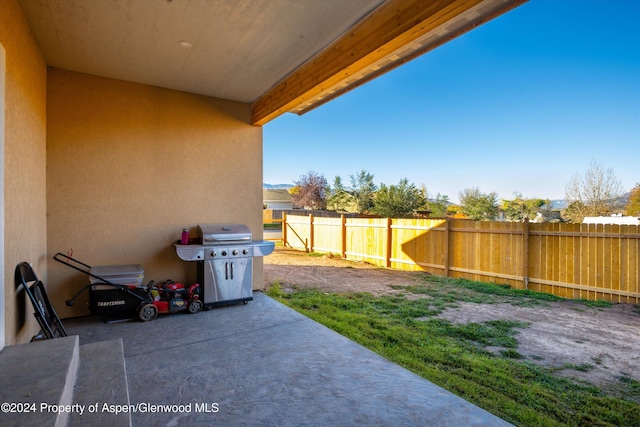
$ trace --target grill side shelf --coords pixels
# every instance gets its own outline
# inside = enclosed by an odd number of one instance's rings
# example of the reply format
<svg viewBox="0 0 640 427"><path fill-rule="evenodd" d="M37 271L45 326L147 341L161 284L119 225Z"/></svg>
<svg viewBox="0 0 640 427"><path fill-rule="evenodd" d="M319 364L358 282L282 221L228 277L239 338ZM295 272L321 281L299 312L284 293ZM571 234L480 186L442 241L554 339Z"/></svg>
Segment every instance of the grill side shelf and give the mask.
<svg viewBox="0 0 640 427"><path fill-rule="evenodd" d="M184 261L200 261L204 260L204 247L200 245L188 245L175 244L173 245L176 249L176 252L179 258Z"/></svg>

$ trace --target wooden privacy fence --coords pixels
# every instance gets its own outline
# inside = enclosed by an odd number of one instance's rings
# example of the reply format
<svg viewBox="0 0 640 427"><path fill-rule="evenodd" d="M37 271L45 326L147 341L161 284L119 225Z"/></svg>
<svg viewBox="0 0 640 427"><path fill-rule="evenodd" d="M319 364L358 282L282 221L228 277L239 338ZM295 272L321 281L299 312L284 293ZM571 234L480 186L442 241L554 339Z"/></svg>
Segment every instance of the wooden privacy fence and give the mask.
<svg viewBox="0 0 640 427"><path fill-rule="evenodd" d="M368 262L378 266L405 270L424 271L437 275L481 281L507 284L515 288L539 291L564 297L640 304L640 226L618 225L495 222L448 219L333 218L296 215L285 215L283 219L283 241L285 245L303 250L339 254L342 258Z"/></svg>

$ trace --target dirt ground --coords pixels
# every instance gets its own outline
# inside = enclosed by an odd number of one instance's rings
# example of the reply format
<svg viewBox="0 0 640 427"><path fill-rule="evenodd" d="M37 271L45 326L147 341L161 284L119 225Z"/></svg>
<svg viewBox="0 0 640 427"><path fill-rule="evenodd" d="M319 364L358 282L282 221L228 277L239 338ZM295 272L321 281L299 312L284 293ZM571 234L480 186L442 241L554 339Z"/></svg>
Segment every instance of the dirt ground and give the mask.
<svg viewBox="0 0 640 427"><path fill-rule="evenodd" d="M571 301L561 301L534 307L519 307L507 303L493 304L482 304L462 302L455 308L448 309L438 316L455 323L483 322L501 319L522 321L530 323L528 328L520 330L517 339L519 344L517 350L528 361L554 368L558 374L584 380L603 388L615 387L621 377L630 377L640 382L640 307L631 305L618 304L605 308L593 308ZM404 286L421 283L421 273L388 270L375 267L365 263L348 261L328 256L312 256L300 251L277 247L274 253L264 258L265 289L277 281L283 289L292 288L315 288L328 292L368 292L374 295L388 295L404 291L394 290L390 286L397 285Z"/></svg>

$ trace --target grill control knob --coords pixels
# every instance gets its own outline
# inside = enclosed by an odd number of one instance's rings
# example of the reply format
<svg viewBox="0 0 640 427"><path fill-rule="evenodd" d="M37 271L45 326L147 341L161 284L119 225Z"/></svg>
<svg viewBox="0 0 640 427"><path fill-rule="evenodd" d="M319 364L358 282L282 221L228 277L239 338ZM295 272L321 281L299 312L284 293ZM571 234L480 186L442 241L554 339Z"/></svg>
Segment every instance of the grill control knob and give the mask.
<svg viewBox="0 0 640 427"><path fill-rule="evenodd" d="M214 251L211 252L211 257L213 257L217 256L217 253Z"/></svg>
<svg viewBox="0 0 640 427"><path fill-rule="evenodd" d="M248 250L247 249L243 249L242 253L244 254L242 255L247 255L248 254Z"/></svg>
<svg viewBox="0 0 640 427"><path fill-rule="evenodd" d="M221 254L223 256L227 256L227 251L225 250L223 250Z"/></svg>
<svg viewBox="0 0 640 427"><path fill-rule="evenodd" d="M232 254L235 256L236 255L238 255L238 251L237 250L233 250Z"/></svg>

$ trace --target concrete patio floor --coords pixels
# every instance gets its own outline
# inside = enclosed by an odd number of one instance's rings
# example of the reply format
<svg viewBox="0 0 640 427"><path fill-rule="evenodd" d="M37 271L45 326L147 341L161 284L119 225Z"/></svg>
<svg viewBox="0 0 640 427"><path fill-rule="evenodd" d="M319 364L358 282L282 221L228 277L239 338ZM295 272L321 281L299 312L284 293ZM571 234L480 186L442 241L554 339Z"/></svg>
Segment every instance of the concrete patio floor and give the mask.
<svg viewBox="0 0 640 427"><path fill-rule="evenodd" d="M399 426L505 426L510 424L351 341L259 292L254 292L254 300L245 305L220 307L193 315L182 313L161 316L149 323L134 321L106 324L97 316L63 321L70 335L79 335L80 345L122 338L130 403L145 409L153 405L184 405L167 412L133 412L131 419L134 426L197 426L214 425L237 426L354 426L359 425Z"/></svg>

